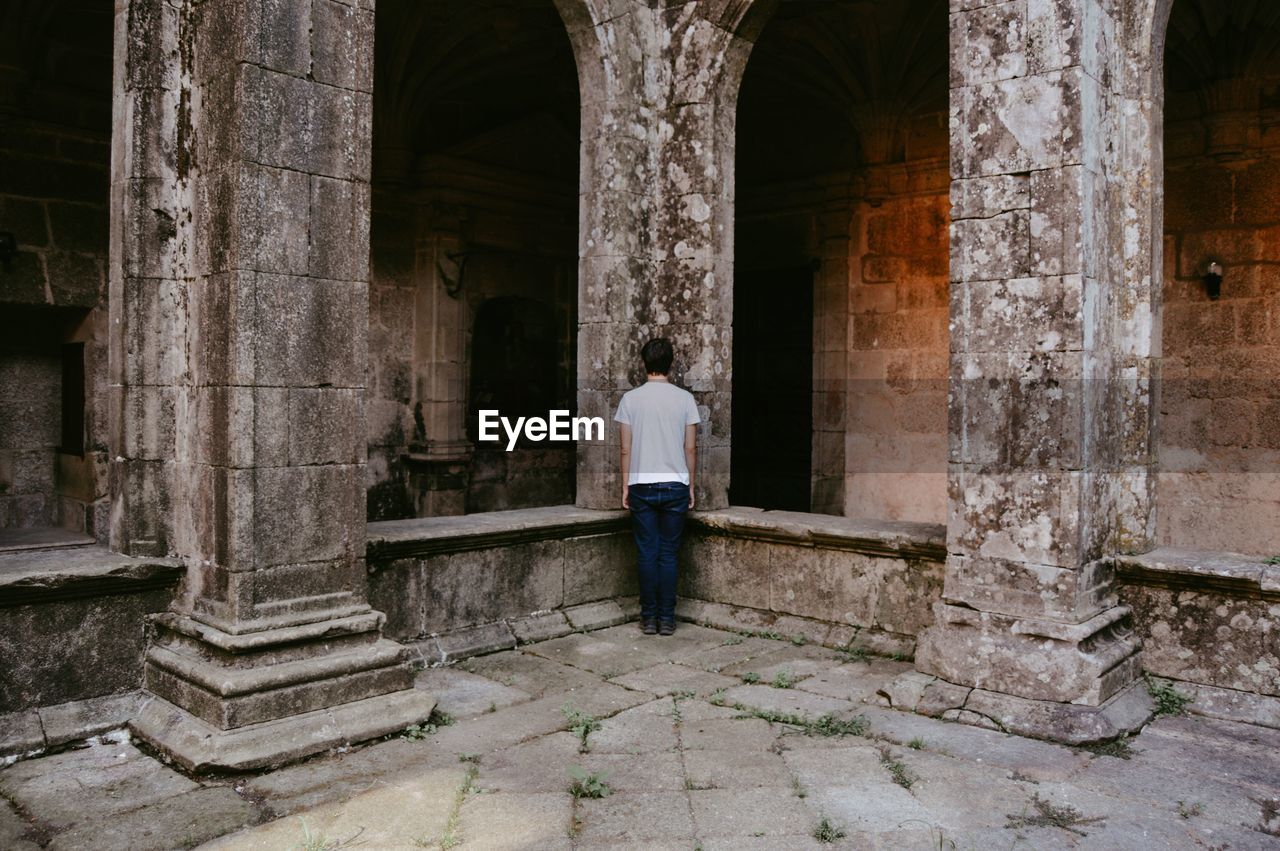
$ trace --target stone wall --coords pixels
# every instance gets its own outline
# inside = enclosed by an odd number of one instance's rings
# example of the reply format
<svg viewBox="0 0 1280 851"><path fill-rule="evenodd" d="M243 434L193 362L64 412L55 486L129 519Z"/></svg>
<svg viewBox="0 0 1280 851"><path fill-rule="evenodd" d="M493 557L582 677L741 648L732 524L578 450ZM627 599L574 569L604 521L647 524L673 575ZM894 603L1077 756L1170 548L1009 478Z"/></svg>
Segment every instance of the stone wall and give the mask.
<svg viewBox="0 0 1280 851"><path fill-rule="evenodd" d="M564 507L486 513L481 515L372 523L369 528L370 601L387 615L386 632L403 641L526 618L531 615L636 594L633 545L625 514L621 512L601 512Z"/></svg>
<svg viewBox="0 0 1280 851"><path fill-rule="evenodd" d="M0 670L4 671L5 688L0 689L0 715L135 690L141 687L148 615L165 610L182 573L181 566L173 562L136 560L109 553L97 546L0 554Z"/></svg>
<svg viewBox="0 0 1280 851"><path fill-rule="evenodd" d="M1158 526L1159 541L1167 546L1273 555L1280 553L1280 348L1280 111L1269 99L1280 76L1277 64L1250 64L1254 43L1273 44L1280 34L1239 39L1232 29L1215 30L1216 14L1201 18L1209 31L1199 31L1192 4L1175 4L1170 33L1170 88L1166 105L1165 244L1163 360ZM1221 53L1240 53L1240 68L1252 68L1253 77L1224 76L1197 63ZM1204 277L1210 262L1220 263L1224 271L1219 298L1210 299Z"/></svg>
<svg viewBox="0 0 1280 851"><path fill-rule="evenodd" d="M868 522L795 513L733 508L694 514L682 558L680 596L740 610L711 619L695 606L696 617L718 626L799 636L836 647L863 646L874 652L913 654L916 634L933 622L932 605L941 596L944 552L942 527L928 524Z"/></svg>
<svg viewBox="0 0 1280 851"><path fill-rule="evenodd" d="M18 253L0 268L0 509L0 527L61 526L107 538L106 282L111 98L110 92L111 4L103 2L100 9L82 10L74 26L59 26L37 16L15 16L9 25L15 46L0 70L0 230L14 234ZM85 396L84 453L61 454L61 344L83 343Z"/></svg>
<svg viewBox="0 0 1280 851"><path fill-rule="evenodd" d="M1238 556L1164 547L1142 555L1118 558L1119 598L1134 610L1134 623L1143 640L1143 668L1151 674L1179 681L1179 688L1197 698L1193 708L1211 714L1280 727L1280 571L1280 566Z"/></svg>
<svg viewBox="0 0 1280 851"><path fill-rule="evenodd" d="M681 558L680 616L726 629L774 632L839 647L860 646L883 654L912 654L916 633L932 622L932 605L942 592L943 529L929 524L867 522L794 513L732 508L692 514ZM623 598L625 612L636 592L634 544L627 515L562 506L455 517L373 523L369 528L370 600L387 614L387 633L403 641L436 638L452 654L496 649L493 641L549 637L549 612L571 612Z"/></svg>

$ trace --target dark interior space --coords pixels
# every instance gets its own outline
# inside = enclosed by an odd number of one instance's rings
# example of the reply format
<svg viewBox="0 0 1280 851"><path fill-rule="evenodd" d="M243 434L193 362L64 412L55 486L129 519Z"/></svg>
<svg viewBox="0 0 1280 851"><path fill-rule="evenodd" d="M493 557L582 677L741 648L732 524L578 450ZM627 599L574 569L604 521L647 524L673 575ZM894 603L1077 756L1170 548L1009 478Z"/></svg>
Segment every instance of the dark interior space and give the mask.
<svg viewBox="0 0 1280 851"><path fill-rule="evenodd" d="M805 512L810 511L811 428L813 305L813 270L809 266L739 272L735 280L733 356L735 375L732 416L734 425L731 465L730 503L736 505Z"/></svg>
<svg viewBox="0 0 1280 851"><path fill-rule="evenodd" d="M948 283L948 5L946 0L795 0L781 3L752 50L738 99L736 163L734 411L731 501L770 508L799 507L815 512L895 520L939 521L945 516ZM768 327L786 341L770 356L793 360L770 368L802 383L750 414L738 401L753 398L758 365L744 346ZM801 447L761 454L758 447L779 445L770 436L785 433ZM796 497L798 485L762 486L770 480L809 483L807 499ZM812 315L802 324L797 313L805 305ZM810 335L805 346L797 343L802 328Z"/></svg>
<svg viewBox="0 0 1280 851"><path fill-rule="evenodd" d="M514 450L477 440L475 413L480 407L535 406L544 418L550 408L575 408L579 105L577 70L564 24L551 0L384 0L376 11L370 356L371 378L368 512L371 519L457 514L568 503L574 500L573 444L525 442Z"/></svg>
<svg viewBox="0 0 1280 851"><path fill-rule="evenodd" d="M107 0L12 0L0 6L0 235L15 251L0 264L0 533L55 529L104 541L108 533L107 430L107 283L110 146L112 108L113 4Z"/></svg>

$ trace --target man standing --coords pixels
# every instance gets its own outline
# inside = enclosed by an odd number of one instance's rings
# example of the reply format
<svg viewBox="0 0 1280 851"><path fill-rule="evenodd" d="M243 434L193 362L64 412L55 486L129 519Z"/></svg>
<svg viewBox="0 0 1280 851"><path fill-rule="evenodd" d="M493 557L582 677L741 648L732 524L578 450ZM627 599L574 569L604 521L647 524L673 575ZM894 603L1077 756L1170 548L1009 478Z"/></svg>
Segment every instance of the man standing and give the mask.
<svg viewBox="0 0 1280 851"><path fill-rule="evenodd" d="M614 419L621 424L620 462L622 485L622 507L631 510L636 541L642 629L645 635L674 633L677 574L677 555L687 512L695 506L692 483L696 478L696 435L700 418L694 398L688 391L670 384L668 377L673 358L672 344L663 337L646 342L641 351L647 374L647 383L624 394Z"/></svg>

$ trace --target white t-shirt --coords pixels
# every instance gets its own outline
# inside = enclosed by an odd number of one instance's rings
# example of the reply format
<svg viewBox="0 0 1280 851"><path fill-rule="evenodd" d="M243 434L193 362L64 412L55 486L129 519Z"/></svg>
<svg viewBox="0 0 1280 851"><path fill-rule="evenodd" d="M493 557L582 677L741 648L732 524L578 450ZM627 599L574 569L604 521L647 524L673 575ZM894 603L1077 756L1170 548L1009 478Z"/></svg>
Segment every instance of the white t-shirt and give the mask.
<svg viewBox="0 0 1280 851"><path fill-rule="evenodd" d="M689 473L684 452L684 438L686 426L701 422L694 397L687 391L661 380L651 381L629 391L622 397L614 421L629 425L631 432L631 453L628 485L678 481L689 485Z"/></svg>

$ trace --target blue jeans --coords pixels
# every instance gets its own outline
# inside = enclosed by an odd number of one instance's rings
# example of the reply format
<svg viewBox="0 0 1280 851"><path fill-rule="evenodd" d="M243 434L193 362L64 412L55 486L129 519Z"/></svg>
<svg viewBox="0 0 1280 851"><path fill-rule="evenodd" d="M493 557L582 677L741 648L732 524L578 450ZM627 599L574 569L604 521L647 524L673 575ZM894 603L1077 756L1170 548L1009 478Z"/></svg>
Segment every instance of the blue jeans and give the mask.
<svg viewBox="0 0 1280 851"><path fill-rule="evenodd" d="M629 502L638 554L637 561L642 620L674 621L677 579L677 556L689 506L689 485L674 481L628 486Z"/></svg>

